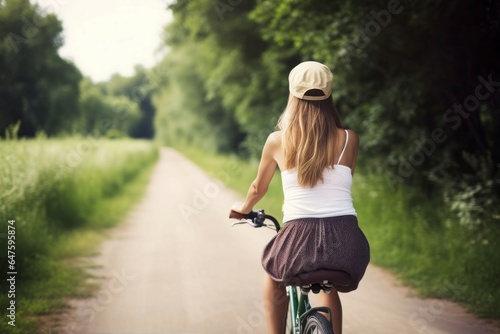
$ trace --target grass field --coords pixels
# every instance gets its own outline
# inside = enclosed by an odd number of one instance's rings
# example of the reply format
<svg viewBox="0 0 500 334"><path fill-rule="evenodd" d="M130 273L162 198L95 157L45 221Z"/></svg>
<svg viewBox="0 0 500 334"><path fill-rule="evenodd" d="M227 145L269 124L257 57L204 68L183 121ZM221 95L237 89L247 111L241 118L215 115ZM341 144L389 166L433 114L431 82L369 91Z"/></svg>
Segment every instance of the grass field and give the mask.
<svg viewBox="0 0 500 334"><path fill-rule="evenodd" d="M89 296L97 287L84 283L88 276L77 260L80 256L90 256L96 253L97 247L106 236L107 229L120 221L142 194L158 153L157 147L149 141L117 140L94 140L69 138L56 140L46 139L11 141L0 141L0 225L1 245L0 260L3 266L10 260L17 274L15 280L15 297L9 298L6 292L11 288L6 283L6 279L2 279L0 299L3 320L0 324L0 333L32 333L40 331L39 316L47 314L64 305L63 298ZM7 307L14 299L16 310L15 327L8 324ZM15 239L11 238L10 245L15 247L9 258L7 252L8 235L14 235ZM16 221L11 224L15 229L15 234L8 231L8 221Z"/></svg>
<svg viewBox="0 0 500 334"><path fill-rule="evenodd" d="M456 217L446 210L439 196L423 196L401 183L395 191L390 190L383 176L364 173L360 165L353 180L353 197L360 224L370 243L372 263L390 269L405 283L417 289L422 297L432 297L454 301L462 304L481 317L500 319L500 265L500 243L483 242L472 232L460 228ZM215 177L225 175L222 179L226 185L244 195L256 174L258 163L241 160L236 157L220 156L190 148L182 148L183 153ZM267 212L280 217L282 200L280 173L276 173L268 192L256 208L265 208ZM500 235L498 231L489 239L497 240ZM231 171L228 176L220 172Z"/></svg>

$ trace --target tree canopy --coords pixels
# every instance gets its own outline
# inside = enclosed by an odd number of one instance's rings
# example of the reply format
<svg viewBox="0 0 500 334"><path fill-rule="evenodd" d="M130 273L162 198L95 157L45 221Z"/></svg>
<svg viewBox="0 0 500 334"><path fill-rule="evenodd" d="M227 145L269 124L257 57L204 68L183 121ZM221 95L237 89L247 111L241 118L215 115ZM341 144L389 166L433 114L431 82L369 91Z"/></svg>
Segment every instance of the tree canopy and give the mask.
<svg viewBox="0 0 500 334"><path fill-rule="evenodd" d="M175 2L170 6L175 20L165 28L165 43L171 50L164 62L169 69L168 83L160 90L156 126L159 137L167 143L183 140L196 145L258 156L265 138L274 128L277 118L285 106L288 93L287 77L290 70L302 60L316 60L329 66L334 74L333 96L346 126L358 132L361 138L361 158L365 169L384 174L389 187L394 188L402 183L421 188L424 193L441 192L452 208L461 208L478 217L493 212L496 222L500 220L498 205L500 150L500 92L500 4L491 0L454 2L444 1L354 0L341 2L333 1L293 0L225 1L192 0ZM464 224L474 224L482 219L464 218Z"/></svg>
<svg viewBox="0 0 500 334"><path fill-rule="evenodd" d="M107 82L97 84L84 77L75 65L59 56L58 51L64 41L61 21L54 14L46 13L36 4L32 4L27 0L0 0L0 66L2 70L0 76L0 136L4 136L5 128L16 128L14 124L19 124L17 136L22 137L34 137L38 131L50 136L68 134L124 136L139 138L153 138L154 134L153 124L154 110L152 103L152 86L149 81L149 70L138 66L133 76L128 78L115 75Z"/></svg>
<svg viewBox="0 0 500 334"><path fill-rule="evenodd" d="M45 131L48 135L68 131L67 125L78 118L78 107L79 85L82 76L78 69L70 62L60 57L57 53L63 42L61 21L54 14L44 14L37 5L33 5L27 0L2 1L0 8L0 66L1 70L0 79L0 130L19 121L21 121L19 135L33 136L36 131Z"/></svg>

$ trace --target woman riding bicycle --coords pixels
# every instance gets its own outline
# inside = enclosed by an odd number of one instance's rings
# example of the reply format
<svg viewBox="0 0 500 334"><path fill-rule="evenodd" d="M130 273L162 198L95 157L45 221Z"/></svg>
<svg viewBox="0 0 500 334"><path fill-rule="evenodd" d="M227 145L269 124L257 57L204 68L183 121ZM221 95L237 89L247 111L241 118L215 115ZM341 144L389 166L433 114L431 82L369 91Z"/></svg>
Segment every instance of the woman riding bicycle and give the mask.
<svg viewBox="0 0 500 334"><path fill-rule="evenodd" d="M297 65L289 74L289 97L287 106L278 123L279 131L272 133L265 143L256 179L252 183L244 202L233 205L232 210L242 213L249 213L266 192L277 167L281 170L284 195L284 227L266 246L263 253L262 264L267 273L264 285L264 298L269 333L283 334L287 309L284 282L298 274L320 269L346 271L352 280L349 286L332 290L329 294L320 293L321 305L331 308L335 334L342 334L342 310L338 292L347 292L355 290L364 274L369 261L369 245L363 233L359 228L351 194L352 177L355 167L359 143L356 133L341 128L341 121L331 96L333 76L329 68L320 63L309 61Z"/></svg>

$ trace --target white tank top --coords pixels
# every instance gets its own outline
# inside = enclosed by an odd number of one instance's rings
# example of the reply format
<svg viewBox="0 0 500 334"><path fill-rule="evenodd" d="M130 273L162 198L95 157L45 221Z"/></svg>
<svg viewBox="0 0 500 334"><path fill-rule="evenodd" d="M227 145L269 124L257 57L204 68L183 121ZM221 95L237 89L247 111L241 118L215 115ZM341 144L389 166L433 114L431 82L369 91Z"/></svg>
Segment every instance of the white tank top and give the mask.
<svg viewBox="0 0 500 334"><path fill-rule="evenodd" d="M352 176L350 167L339 164L346 148L348 139L348 133L346 129L346 141L337 163L333 168L326 168L323 173L323 182L319 181L314 187L303 187L298 184L297 169L285 170L281 172L284 197L284 204L283 209L284 215L283 222L301 218L320 218L347 215L356 215L351 194Z"/></svg>

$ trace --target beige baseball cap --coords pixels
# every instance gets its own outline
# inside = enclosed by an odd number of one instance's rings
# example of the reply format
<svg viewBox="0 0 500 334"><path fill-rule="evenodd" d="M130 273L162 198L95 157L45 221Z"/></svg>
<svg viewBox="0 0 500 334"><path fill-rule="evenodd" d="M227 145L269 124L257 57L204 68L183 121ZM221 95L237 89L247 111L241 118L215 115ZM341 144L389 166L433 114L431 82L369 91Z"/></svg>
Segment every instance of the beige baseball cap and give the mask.
<svg viewBox="0 0 500 334"><path fill-rule="evenodd" d="M313 61L306 61L301 63L292 69L289 75L289 90L292 95L300 99L307 100L324 100L330 97L332 89L333 75L329 68L323 64ZM310 89L316 89L321 90L324 94L324 96L309 96L304 94Z"/></svg>

